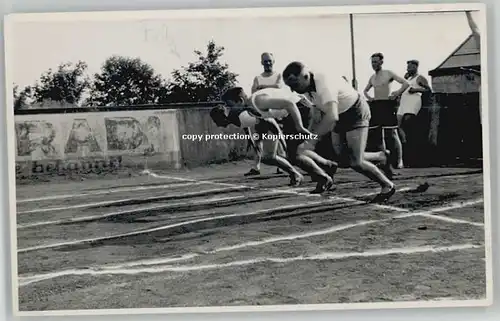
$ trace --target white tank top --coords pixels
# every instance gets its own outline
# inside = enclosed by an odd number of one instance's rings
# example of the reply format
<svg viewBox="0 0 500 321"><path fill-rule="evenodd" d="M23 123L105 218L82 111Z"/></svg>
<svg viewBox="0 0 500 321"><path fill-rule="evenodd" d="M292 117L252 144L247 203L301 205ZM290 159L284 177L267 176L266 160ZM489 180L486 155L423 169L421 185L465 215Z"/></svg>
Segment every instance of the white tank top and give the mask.
<svg viewBox="0 0 500 321"><path fill-rule="evenodd" d="M275 85L279 82L279 78L280 74L278 73L273 73L272 75L268 76L264 76L261 74L257 76L256 77L258 86L270 86Z"/></svg>
<svg viewBox="0 0 500 321"><path fill-rule="evenodd" d="M288 112L283 109L270 109L266 111L261 110L261 108L256 104L255 100L257 96L262 95L267 95L272 98L287 99L296 104L301 100L300 96L294 93L283 88L266 88L257 91L249 97L253 108L255 108L258 112L263 118L271 118L280 119L288 116Z"/></svg>
<svg viewBox="0 0 500 321"><path fill-rule="evenodd" d="M400 104L399 105L398 114L403 115L407 113L417 115L422 107L422 102L421 93L414 93L412 94L408 92L410 88L422 88L418 84L417 80L419 76L418 74L412 78L407 80L409 87L401 96Z"/></svg>
<svg viewBox="0 0 500 321"><path fill-rule="evenodd" d="M412 94L408 93L408 90L411 88L421 88L417 81L419 77L419 74L416 74L413 78L409 79L407 79L409 86L405 91L403 94L406 95L416 95L421 96L422 94L421 92Z"/></svg>

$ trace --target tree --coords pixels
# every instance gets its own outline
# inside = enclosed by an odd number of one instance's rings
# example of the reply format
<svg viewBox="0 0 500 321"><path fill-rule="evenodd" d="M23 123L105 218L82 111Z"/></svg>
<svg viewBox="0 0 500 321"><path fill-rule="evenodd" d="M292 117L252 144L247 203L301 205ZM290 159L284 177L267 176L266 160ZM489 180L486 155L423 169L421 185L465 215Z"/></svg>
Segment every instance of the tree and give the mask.
<svg viewBox="0 0 500 321"><path fill-rule="evenodd" d="M86 103L93 106L117 106L132 105L153 104L163 102L167 94L167 87L162 77L156 73L152 67L138 58L134 58L119 56L112 56L105 61L101 68L101 72L94 75L94 80L91 86L90 95Z"/></svg>
<svg viewBox="0 0 500 321"><path fill-rule="evenodd" d="M77 105L80 101L84 92L88 87L88 80L85 76L85 73L87 66L85 62L80 61L74 65L71 63L64 63L59 66L56 71L50 69L41 75L40 79L32 88L33 99L35 103L43 103L48 100L57 102L63 104Z"/></svg>
<svg viewBox="0 0 500 321"><path fill-rule="evenodd" d="M19 91L19 86L14 84L13 92L14 106L14 110L18 110L26 108L29 104L30 103L29 101L32 97L32 89L30 86L26 86L23 90Z"/></svg>
<svg viewBox="0 0 500 321"><path fill-rule="evenodd" d="M230 72L228 64L220 62L220 59L223 55L225 48L221 46L217 46L214 41L210 41L207 46L206 54L196 50L193 52L197 55L197 60L188 64L188 66L172 72L172 78L169 90L170 92L168 98L168 102L196 102L219 101L222 93L227 89L236 85L237 74Z"/></svg>

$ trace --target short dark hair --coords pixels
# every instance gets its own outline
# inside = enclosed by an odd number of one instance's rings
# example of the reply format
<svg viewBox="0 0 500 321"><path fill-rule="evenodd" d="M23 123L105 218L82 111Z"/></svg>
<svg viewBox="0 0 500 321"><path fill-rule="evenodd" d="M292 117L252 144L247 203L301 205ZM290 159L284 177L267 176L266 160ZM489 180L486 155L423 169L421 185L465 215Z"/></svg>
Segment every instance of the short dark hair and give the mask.
<svg viewBox="0 0 500 321"><path fill-rule="evenodd" d="M305 67L305 66L303 63L296 61L289 63L284 70L282 74L284 80L285 79L286 79L291 75L297 76L298 75L302 72Z"/></svg>
<svg viewBox="0 0 500 321"><path fill-rule="evenodd" d="M378 52L373 54L372 53L371 58L379 58L380 60L384 60L384 55L380 52Z"/></svg>
<svg viewBox="0 0 500 321"><path fill-rule="evenodd" d="M221 101L225 102L230 101L237 101L241 99L244 95L244 91L242 87L234 87L230 88L223 93L221 97Z"/></svg>
<svg viewBox="0 0 500 321"><path fill-rule="evenodd" d="M267 55L274 59L274 57L273 53L269 52L264 52L261 54L261 58L262 58L266 55Z"/></svg>
<svg viewBox="0 0 500 321"><path fill-rule="evenodd" d="M417 66L419 66L419 61L415 59L410 59L412 60L408 60L407 63L408 64L413 64Z"/></svg>

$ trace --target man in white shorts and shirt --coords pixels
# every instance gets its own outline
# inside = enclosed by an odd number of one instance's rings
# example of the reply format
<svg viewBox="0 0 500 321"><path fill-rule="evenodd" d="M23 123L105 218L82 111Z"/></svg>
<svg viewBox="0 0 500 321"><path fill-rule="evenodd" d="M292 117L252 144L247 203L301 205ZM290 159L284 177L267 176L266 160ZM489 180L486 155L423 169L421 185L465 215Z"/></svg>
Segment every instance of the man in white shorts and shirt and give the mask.
<svg viewBox="0 0 500 321"><path fill-rule="evenodd" d="M411 137L412 125L416 116L417 116L421 109L422 105L422 94L429 92L431 89L426 78L418 73L419 62L416 60L409 60L407 63L407 72L404 78L408 82L409 86L403 93L401 96L399 106L397 113L397 117L399 129L399 133L402 143L405 144L409 133Z"/></svg>
<svg viewBox="0 0 500 321"><path fill-rule="evenodd" d="M331 177L338 167L335 162L325 159L312 151L308 152L306 156L297 152L297 148L289 147L297 141L302 141L313 136L309 130L304 127L300 112L296 104L301 100L300 96L285 89L268 88L260 90L248 97L241 87L235 87L228 90L221 98L224 103L231 108L240 108L244 107L248 108L249 113L260 119L284 119L286 130L285 134L303 134L291 140L290 143L285 143L287 151L287 156L291 163L298 166L309 174L317 184L315 189L310 193L321 193L330 189L333 185L333 181Z"/></svg>
<svg viewBox="0 0 500 321"><path fill-rule="evenodd" d="M285 83L295 92L309 96L312 102L322 113L322 120L309 130L320 137L331 132L333 148L339 159L339 163L343 164L342 160L345 156L351 168L381 185L381 193L375 197L371 202L386 202L395 192L395 186L371 161L388 164L387 153L383 152L375 153L369 153L365 152L371 114L370 109L365 99L349 84L341 76L330 78L323 74L309 71L301 62L292 62L284 69L283 76ZM317 140L311 139L304 143L301 148L309 151L314 150Z"/></svg>
<svg viewBox="0 0 500 321"><path fill-rule="evenodd" d="M274 58L272 53L264 52L261 56L261 64L265 70L254 78L251 90L252 94L259 90L267 88L283 88L284 86L281 75L273 70L274 64ZM262 158L262 153L256 153L256 157L254 167L250 169L251 170L244 175L247 176L260 175L260 166ZM264 140L260 140L255 142L258 146L258 150L265 152L271 149L275 148L275 143ZM284 147L279 144L276 146L278 154L283 156L285 154ZM276 173L280 173L279 168L278 168Z"/></svg>

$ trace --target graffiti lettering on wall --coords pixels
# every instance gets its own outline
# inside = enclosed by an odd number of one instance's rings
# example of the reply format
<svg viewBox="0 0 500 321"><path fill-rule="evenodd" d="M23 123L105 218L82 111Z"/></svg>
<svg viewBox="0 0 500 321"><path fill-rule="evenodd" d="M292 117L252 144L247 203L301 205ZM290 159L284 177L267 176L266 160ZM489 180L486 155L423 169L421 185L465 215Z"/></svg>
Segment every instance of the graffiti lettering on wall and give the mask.
<svg viewBox="0 0 500 321"><path fill-rule="evenodd" d="M86 119L75 119L73 122L72 128L66 143L65 150L65 154L71 154L75 153L85 157L90 152L100 152L102 151Z"/></svg>
<svg viewBox="0 0 500 321"><path fill-rule="evenodd" d="M130 117L120 117L106 118L105 122L107 137L107 147L109 151L132 151L142 147L145 154L153 154L159 151L160 145L160 119L156 116L149 116L143 125L137 119Z"/></svg>
<svg viewBox="0 0 500 321"><path fill-rule="evenodd" d="M17 152L18 156L35 156L38 158L50 158L57 155L56 149L54 145L54 140L56 133L53 125L45 121L26 121L16 123L15 127L17 140Z"/></svg>
<svg viewBox="0 0 500 321"><path fill-rule="evenodd" d="M29 162L22 162L16 163L16 176L18 177L43 174L58 174L63 175L69 173L92 173L90 172L98 173L110 171L121 168L122 162L122 157L112 157L108 159L96 159L74 160L37 161Z"/></svg>
<svg viewBox="0 0 500 321"><path fill-rule="evenodd" d="M163 132L161 116L149 113L125 114L113 113L82 115L61 115L49 117L31 118L16 117L17 161L53 160L60 159L93 158L105 158L112 156L125 155L129 156L133 155L150 156L161 152L172 140L166 141L168 134Z"/></svg>

